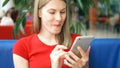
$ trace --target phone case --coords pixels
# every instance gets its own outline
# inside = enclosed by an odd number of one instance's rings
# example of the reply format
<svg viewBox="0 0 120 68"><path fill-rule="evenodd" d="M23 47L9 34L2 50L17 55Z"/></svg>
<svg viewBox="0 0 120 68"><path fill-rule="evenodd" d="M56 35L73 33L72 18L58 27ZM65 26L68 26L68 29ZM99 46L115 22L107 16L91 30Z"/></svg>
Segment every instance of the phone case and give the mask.
<svg viewBox="0 0 120 68"><path fill-rule="evenodd" d="M81 57L80 54L80 53L77 48L77 46L80 46L85 52L89 46L91 42L94 38L93 36L77 36L79 37L75 37L77 38L75 39L73 44L70 50L79 57Z"/></svg>

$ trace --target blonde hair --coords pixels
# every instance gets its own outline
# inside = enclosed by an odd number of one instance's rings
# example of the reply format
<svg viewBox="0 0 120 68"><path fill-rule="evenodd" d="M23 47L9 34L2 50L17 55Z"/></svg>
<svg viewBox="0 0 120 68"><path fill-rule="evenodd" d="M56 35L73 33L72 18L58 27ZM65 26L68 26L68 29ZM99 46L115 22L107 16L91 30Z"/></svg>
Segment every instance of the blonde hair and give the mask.
<svg viewBox="0 0 120 68"><path fill-rule="evenodd" d="M71 43L71 35L69 29L69 17L68 6L67 9L67 14L65 22L60 33L58 33L60 34L55 37L58 39L58 43L64 45L68 47L70 47ZM41 28L41 20L38 15L39 15L39 10L49 2L51 0L35 0L34 7L34 18L33 16L34 26L33 24L34 28L34 32L39 33ZM65 1L66 0L64 0L64 1Z"/></svg>

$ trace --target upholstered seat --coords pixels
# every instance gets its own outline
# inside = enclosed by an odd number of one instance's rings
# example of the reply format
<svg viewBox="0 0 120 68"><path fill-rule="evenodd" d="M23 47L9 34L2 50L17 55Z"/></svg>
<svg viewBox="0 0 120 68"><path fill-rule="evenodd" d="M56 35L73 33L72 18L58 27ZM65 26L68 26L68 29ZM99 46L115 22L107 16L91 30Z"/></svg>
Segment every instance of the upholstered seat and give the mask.
<svg viewBox="0 0 120 68"><path fill-rule="evenodd" d="M99 39L94 39L91 43L90 57L89 64L89 68L120 68L120 39L114 38L97 38ZM14 68L12 54L12 48L14 44L16 41L17 40L0 40L0 68Z"/></svg>

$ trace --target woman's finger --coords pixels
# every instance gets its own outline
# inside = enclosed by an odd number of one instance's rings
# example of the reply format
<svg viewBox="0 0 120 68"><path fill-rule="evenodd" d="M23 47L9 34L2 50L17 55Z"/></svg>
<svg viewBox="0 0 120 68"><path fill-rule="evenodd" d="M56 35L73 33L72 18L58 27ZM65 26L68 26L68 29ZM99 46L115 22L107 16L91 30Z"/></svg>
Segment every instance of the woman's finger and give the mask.
<svg viewBox="0 0 120 68"><path fill-rule="evenodd" d="M72 67L72 64L65 59L64 62L64 64L70 67Z"/></svg>
<svg viewBox="0 0 120 68"><path fill-rule="evenodd" d="M61 49L62 50L58 50L60 51L55 55L58 56L60 58L61 58L67 53Z"/></svg>
<svg viewBox="0 0 120 68"><path fill-rule="evenodd" d="M72 59L76 61L78 61L80 58L77 56L71 51L68 52L69 56L71 56Z"/></svg>
<svg viewBox="0 0 120 68"><path fill-rule="evenodd" d="M90 49L92 47L89 46L86 52L86 53L89 57Z"/></svg>
<svg viewBox="0 0 120 68"><path fill-rule="evenodd" d="M80 53L82 57L84 57L86 53L84 51L79 45L77 48Z"/></svg>
<svg viewBox="0 0 120 68"><path fill-rule="evenodd" d="M76 63L74 59L71 57L69 56L71 55L66 54L65 57L68 62L72 64L75 64Z"/></svg>

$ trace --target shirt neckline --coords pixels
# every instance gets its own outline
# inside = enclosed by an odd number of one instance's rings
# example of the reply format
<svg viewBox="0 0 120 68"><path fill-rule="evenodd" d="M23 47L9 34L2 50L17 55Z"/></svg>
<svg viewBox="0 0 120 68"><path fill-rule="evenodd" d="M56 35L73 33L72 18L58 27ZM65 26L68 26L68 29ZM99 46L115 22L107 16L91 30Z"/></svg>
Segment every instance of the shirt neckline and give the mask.
<svg viewBox="0 0 120 68"><path fill-rule="evenodd" d="M43 42L39 39L38 34L36 34L36 36L37 40L45 46L48 47L54 47L58 44L50 45L49 45Z"/></svg>

